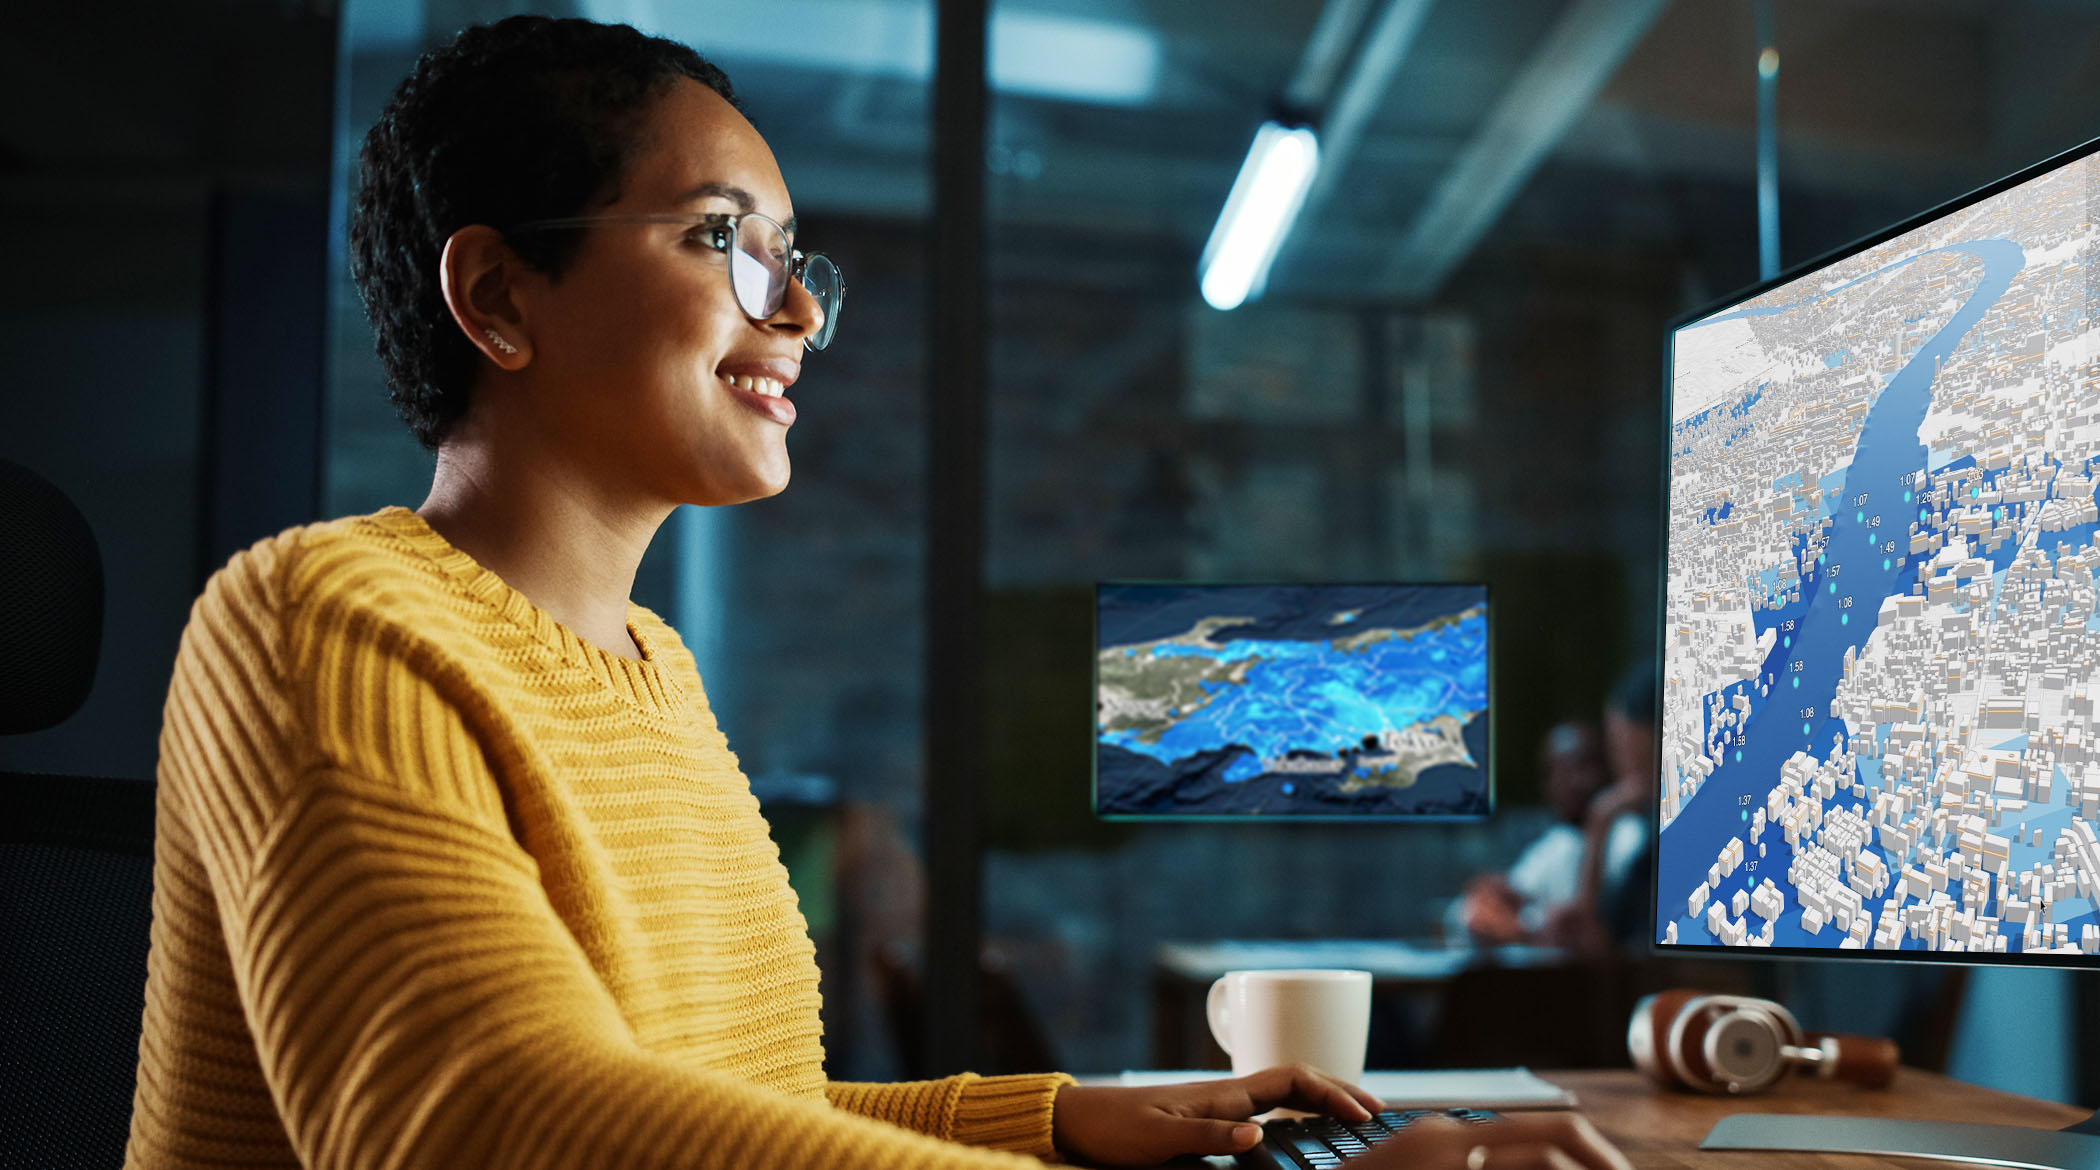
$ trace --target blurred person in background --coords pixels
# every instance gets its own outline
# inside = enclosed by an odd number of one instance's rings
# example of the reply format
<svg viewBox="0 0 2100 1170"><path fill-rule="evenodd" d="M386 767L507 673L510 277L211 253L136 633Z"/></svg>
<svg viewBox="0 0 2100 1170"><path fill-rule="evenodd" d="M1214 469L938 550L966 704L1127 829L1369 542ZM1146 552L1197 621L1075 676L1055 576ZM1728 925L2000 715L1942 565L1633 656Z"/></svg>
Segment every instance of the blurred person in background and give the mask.
<svg viewBox="0 0 2100 1170"><path fill-rule="evenodd" d="M1607 769L1597 724L1573 719L1551 727L1541 743L1539 757L1545 797L1557 820L1526 847L1506 872L1480 874L1469 881L1446 915L1447 937L1469 939L1484 946L1542 941L1550 912L1576 898L1582 877L1588 810L1595 795L1607 784Z"/></svg>
<svg viewBox="0 0 2100 1170"><path fill-rule="evenodd" d="M1600 954L1638 941L1646 928L1649 912L1648 874L1652 871L1655 830L1654 816L1659 779L1657 749L1658 695L1655 661L1646 659L1626 672L1616 685L1605 710L1605 753L1613 780L1592 799L1585 821L1582 871L1575 898L1550 915L1545 934L1554 943L1585 954Z"/></svg>

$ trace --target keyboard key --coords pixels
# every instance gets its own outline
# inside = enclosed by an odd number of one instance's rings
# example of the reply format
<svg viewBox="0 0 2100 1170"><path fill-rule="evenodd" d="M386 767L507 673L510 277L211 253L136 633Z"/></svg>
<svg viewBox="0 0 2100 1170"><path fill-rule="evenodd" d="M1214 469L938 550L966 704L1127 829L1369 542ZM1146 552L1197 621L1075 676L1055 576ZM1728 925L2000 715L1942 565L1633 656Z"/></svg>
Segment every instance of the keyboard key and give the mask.
<svg viewBox="0 0 2100 1170"><path fill-rule="evenodd" d="M1485 1110L1456 1108L1444 1110L1384 1110L1363 1122L1346 1122L1333 1118L1277 1119L1264 1125L1265 1139L1252 1150L1239 1155L1239 1163L1250 1170L1345 1170L1344 1159L1361 1155L1423 1117L1440 1116L1471 1124L1483 1124L1499 1119L1499 1115Z"/></svg>

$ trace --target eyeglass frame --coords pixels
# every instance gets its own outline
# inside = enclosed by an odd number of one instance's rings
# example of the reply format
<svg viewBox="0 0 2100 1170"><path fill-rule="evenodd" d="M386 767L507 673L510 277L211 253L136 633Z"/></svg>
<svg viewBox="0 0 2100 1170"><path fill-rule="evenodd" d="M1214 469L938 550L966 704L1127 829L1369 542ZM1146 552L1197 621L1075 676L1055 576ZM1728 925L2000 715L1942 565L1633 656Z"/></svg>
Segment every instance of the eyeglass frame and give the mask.
<svg viewBox="0 0 2100 1170"><path fill-rule="evenodd" d="M805 337L805 344L813 353L827 347L835 330L835 312L842 304L847 288L840 267L824 253L805 253L794 246L794 234L784 225L756 210L732 213L714 212L696 213L642 213L559 217L527 221L505 229L511 233L531 230L581 228L599 224L677 224L695 228L716 223L726 227L730 234L729 249L736 249L741 220L755 218L773 226L789 244L790 258L787 269L790 285L799 285L811 260L824 259L838 277L837 291L832 304L826 311L826 322L815 332L827 335L821 348ZM754 316L743 308L741 299L733 296L748 319L761 322L772 318ZM734 295L734 264L724 272L731 281Z"/></svg>

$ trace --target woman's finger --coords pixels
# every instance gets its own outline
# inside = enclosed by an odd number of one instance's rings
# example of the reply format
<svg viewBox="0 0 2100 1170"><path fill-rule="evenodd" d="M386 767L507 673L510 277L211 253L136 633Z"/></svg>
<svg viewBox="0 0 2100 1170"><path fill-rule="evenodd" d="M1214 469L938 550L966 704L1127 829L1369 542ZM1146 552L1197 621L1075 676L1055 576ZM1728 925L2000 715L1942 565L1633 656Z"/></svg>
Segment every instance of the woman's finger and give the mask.
<svg viewBox="0 0 2100 1170"><path fill-rule="evenodd" d="M1632 1170L1629 1161L1580 1114L1569 1112L1513 1114L1489 1123L1463 1122L1444 1116L1423 1117L1349 1164L1351 1170L1360 1164L1365 1170ZM1550 1158L1542 1150L1554 1151Z"/></svg>
<svg viewBox="0 0 2100 1170"><path fill-rule="evenodd" d="M1377 1098L1357 1087L1303 1063L1269 1068L1243 1079L1242 1083L1257 1113L1280 1106L1328 1114L1350 1120L1364 1120L1383 1106Z"/></svg>
<svg viewBox="0 0 2100 1170"><path fill-rule="evenodd" d="M1186 1154L1213 1156L1235 1155L1250 1149L1262 1139L1261 1127L1251 1122L1200 1118L1176 1118L1171 1123L1171 1156Z"/></svg>
<svg viewBox="0 0 2100 1170"><path fill-rule="evenodd" d="M1370 1113L1375 1113L1383 1109L1384 1105L1380 1098L1356 1084L1336 1078L1335 1083L1341 1087L1353 1100L1364 1107Z"/></svg>

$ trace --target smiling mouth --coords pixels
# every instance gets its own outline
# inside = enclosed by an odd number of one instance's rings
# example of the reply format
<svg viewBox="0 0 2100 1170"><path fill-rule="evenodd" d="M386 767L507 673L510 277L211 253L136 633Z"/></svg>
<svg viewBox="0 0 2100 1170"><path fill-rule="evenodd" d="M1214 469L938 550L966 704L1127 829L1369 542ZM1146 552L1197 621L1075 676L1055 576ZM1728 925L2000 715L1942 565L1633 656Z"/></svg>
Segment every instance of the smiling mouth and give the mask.
<svg viewBox="0 0 2100 1170"><path fill-rule="evenodd" d="M766 377L746 375L723 375L722 380L734 388L774 398L784 397L785 387L780 381Z"/></svg>

